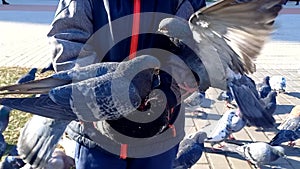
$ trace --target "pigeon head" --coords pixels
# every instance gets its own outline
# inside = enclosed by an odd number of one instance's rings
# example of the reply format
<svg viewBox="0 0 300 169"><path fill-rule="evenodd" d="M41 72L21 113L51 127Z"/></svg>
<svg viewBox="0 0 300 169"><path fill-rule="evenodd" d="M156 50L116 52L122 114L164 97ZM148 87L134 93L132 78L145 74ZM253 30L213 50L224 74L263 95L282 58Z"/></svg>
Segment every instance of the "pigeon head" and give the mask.
<svg viewBox="0 0 300 169"><path fill-rule="evenodd" d="M273 146L272 150L272 154L273 152L275 156L271 156L272 159L272 157L275 158L270 160L273 161L274 161L280 157L286 158L284 157L286 157L285 152L283 147L279 146Z"/></svg>
<svg viewBox="0 0 300 169"><path fill-rule="evenodd" d="M37 72L37 68L32 68L29 72L29 74L35 74Z"/></svg>
<svg viewBox="0 0 300 169"><path fill-rule="evenodd" d="M266 76L263 80L264 83L268 85L270 85L269 80L270 82L270 76Z"/></svg>
<svg viewBox="0 0 300 169"><path fill-rule="evenodd" d="M204 143L204 141L207 137L207 133L205 132L197 132L195 136L193 137L196 137L196 141L199 143Z"/></svg>
<svg viewBox="0 0 300 169"><path fill-rule="evenodd" d="M162 20L159 25L158 32L159 32L171 38L175 38L183 40L187 38L192 36L192 33L189 27L188 21L185 20L181 18L166 18Z"/></svg>

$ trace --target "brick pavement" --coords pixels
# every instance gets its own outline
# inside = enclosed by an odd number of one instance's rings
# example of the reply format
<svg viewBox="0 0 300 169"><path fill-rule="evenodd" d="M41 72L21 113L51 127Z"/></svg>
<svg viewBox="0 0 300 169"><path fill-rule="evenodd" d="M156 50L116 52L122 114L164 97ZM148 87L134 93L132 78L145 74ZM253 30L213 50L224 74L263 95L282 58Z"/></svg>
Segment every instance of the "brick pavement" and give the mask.
<svg viewBox="0 0 300 169"><path fill-rule="evenodd" d="M47 40L45 36L49 28L48 26L54 13L55 5L51 4L37 4L29 5L23 4L4 7L0 5L0 66L36 67L41 68L47 65L50 59ZM257 72L250 76L256 81L261 81L264 76L269 75L281 75L287 78L287 86L286 93L280 93L277 98L278 100L278 106L275 114L276 122L280 123L293 106L300 103L300 73L296 72L300 69L300 35L298 32L300 24L300 8L288 6L283 9L276 23L278 30L272 35L272 39L265 46L260 56L257 61ZM224 102L215 99L221 91L212 88L207 91L207 98L206 103L208 107L202 109L208 113L207 119L202 119L190 113L186 113L186 132L188 133L211 127L220 117L224 112ZM242 169L251 169L254 168L238 156L232 153L222 154L218 153L206 152L192 169ZM273 163L271 167L262 167L262 169L271 168L294 169L300 168L300 142L299 140L294 148L285 147L288 158L279 160ZM258 131L253 127L247 127L234 135L238 140L259 141L268 141L275 135L275 130L265 131ZM206 144L207 148L211 145Z"/></svg>

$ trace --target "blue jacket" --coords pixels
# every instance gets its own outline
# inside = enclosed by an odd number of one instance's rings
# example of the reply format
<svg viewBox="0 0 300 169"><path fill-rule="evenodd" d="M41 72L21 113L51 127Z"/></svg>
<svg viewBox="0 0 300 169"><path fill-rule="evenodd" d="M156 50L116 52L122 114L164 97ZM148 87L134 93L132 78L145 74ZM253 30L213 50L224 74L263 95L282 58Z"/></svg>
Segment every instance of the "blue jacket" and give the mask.
<svg viewBox="0 0 300 169"><path fill-rule="evenodd" d="M80 66L84 66L98 62L120 62L127 59L132 50L132 30L135 25L133 25L134 11L134 0L62 0L59 5L50 31L48 35L53 46L53 64L56 71L70 69L76 65ZM178 86L174 84L171 76L166 73L162 72L160 88L166 93L168 103L164 112L160 117L153 121L145 124L135 123L123 117L119 120L109 121L102 121L91 123L86 122L82 124L74 121L69 125L67 130L70 136L77 141L91 148L99 146L104 149L110 152L118 155L122 155L122 147L126 146L126 156L135 157L154 155L168 149L177 144L184 136L184 113L180 113L182 109L176 98L179 94L173 91L178 91ZM174 47L167 37L156 33L159 22L164 18L178 15L187 19L195 10L205 6L205 0L141 0L141 4L137 5L140 9L139 18L139 30L137 48L132 52L137 52L136 56L144 54L168 58ZM166 118L170 115L170 111L175 119L165 125ZM166 61L165 65L170 64Z"/></svg>

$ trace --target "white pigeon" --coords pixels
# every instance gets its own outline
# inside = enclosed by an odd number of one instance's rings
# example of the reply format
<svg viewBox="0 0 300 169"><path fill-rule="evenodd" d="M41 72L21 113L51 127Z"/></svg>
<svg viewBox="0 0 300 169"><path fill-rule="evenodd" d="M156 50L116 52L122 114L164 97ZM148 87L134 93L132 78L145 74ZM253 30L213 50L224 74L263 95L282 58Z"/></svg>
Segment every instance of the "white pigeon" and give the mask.
<svg viewBox="0 0 300 169"><path fill-rule="evenodd" d="M280 92L285 92L286 88L286 78L282 76L276 75L277 76L272 76L270 79L270 85L272 89Z"/></svg>
<svg viewBox="0 0 300 169"><path fill-rule="evenodd" d="M209 142L213 143L211 144L213 145L217 143L220 143L229 137L233 132L237 132L241 130L246 124L246 122L241 116L241 114L239 110L237 109L231 109L227 111L223 114L223 115L218 121L212 132L208 135L208 138L204 141Z"/></svg>

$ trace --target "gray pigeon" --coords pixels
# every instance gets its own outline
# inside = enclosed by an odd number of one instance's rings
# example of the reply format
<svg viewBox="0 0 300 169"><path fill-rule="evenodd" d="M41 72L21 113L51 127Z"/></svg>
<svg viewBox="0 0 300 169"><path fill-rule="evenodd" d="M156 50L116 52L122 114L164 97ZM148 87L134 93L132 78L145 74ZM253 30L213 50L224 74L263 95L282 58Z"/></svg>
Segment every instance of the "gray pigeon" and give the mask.
<svg viewBox="0 0 300 169"><path fill-rule="evenodd" d="M231 144L227 144L224 150L226 150L238 153L240 155L252 164L259 168L259 167L263 165L267 165L281 157L285 158L286 156L284 152L284 148L280 146L272 146L266 143L262 142L257 142L255 143L250 143L243 145L238 146L236 145Z"/></svg>
<svg viewBox="0 0 300 169"><path fill-rule="evenodd" d="M288 145L293 146L296 144L293 142L300 138L300 105L296 105L291 111L288 115L286 119L278 126L279 131L278 132L272 139L270 142L270 145L279 145L282 143L287 142L289 141Z"/></svg>
<svg viewBox="0 0 300 169"><path fill-rule="evenodd" d="M205 74L205 71L199 72L196 71L200 79L200 86L209 84L209 86L227 90L227 81L231 78L232 72L244 74L245 73L251 73L255 71L255 65L253 61L257 56L261 50L263 45L274 28L269 23L273 21L281 9L280 4L278 7L280 0L262 0L236 3L235 0L221 0L207 7L202 8L191 16L188 21L180 18L167 18L162 20L158 30L163 34L170 37L176 46L192 49L200 59L206 70L208 77L204 78ZM202 81L201 78L207 80L209 81ZM188 63L189 66L194 63Z"/></svg>
<svg viewBox="0 0 300 169"><path fill-rule="evenodd" d="M252 93L251 97L259 98L255 83L250 81L245 78L245 73L251 73L255 72L255 66L254 62L261 50L266 40L273 30L273 25L271 24L277 16L281 9L280 0L265 0L249 1L221 0L211 5L203 8L191 16L188 21L180 18L169 18L163 19L160 23L158 31L167 36L179 49L177 53L183 60L199 78L199 88L205 91L209 87L213 87L226 90L233 85L232 90L238 90L233 94L242 96L234 96L242 99L246 94ZM240 108L244 118L248 120L252 124L259 127L272 127L275 121L273 117L262 113L264 108L258 108L253 112L251 112L246 102L237 101L238 107ZM243 85L248 88L246 92L241 92L242 88L238 88ZM262 119L267 119L264 121L257 121Z"/></svg>
<svg viewBox="0 0 300 169"><path fill-rule="evenodd" d="M181 141L179 145L179 149L177 155L173 164L173 169L187 169L192 167L201 157L202 153L204 149L204 140L207 136L205 132L200 131L190 135Z"/></svg>
<svg viewBox="0 0 300 169"><path fill-rule="evenodd" d="M9 90L0 94L43 94L39 97L31 98L1 98L0 103L9 107L34 114L50 118L65 120L74 120L79 119L85 121L95 121L111 119L117 119L130 113L138 108L142 101L151 92L152 78L154 69L160 67L160 62L152 56L147 55L143 55L129 61L125 61L115 65L116 63L109 64L107 63L97 64L73 70L58 73L44 79L32 81L28 83L9 86L0 87L0 91ZM115 69L111 73L111 68Z"/></svg>
<svg viewBox="0 0 300 169"><path fill-rule="evenodd" d="M296 107L295 105L289 114L288 114L286 118L278 127L279 130L294 130L294 131L300 127L300 105L296 105Z"/></svg>
<svg viewBox="0 0 300 169"><path fill-rule="evenodd" d="M255 84L250 87L249 86L244 84L236 85L237 83L236 84L231 86L235 100L242 114L243 118L247 120L248 124L258 127L266 128L270 128L274 127L275 123L275 118L274 120L273 114L276 108L276 102L274 106L274 104L269 104L268 100L267 98L269 97L262 99L260 99ZM269 94L271 98L276 97L276 92L274 95L269 92Z"/></svg>
<svg viewBox="0 0 300 169"><path fill-rule="evenodd" d="M260 97L263 98L267 97L267 96L272 90L271 86L270 85L270 76L266 76L263 80L264 81L260 84L258 84L258 90L260 94Z"/></svg>
<svg viewBox="0 0 300 169"><path fill-rule="evenodd" d="M275 146L281 145L281 144L285 142L289 142L288 144L289 146L293 146L295 145L294 141L298 140L300 137L300 127L296 130L280 130L272 139L269 143L270 145Z"/></svg>
<svg viewBox="0 0 300 169"><path fill-rule="evenodd" d="M229 137L232 133L240 131L246 124L246 122L241 116L241 114L239 110L237 109L229 109L231 110L227 110L218 121L216 125L205 141L208 142L212 143L212 145L219 143L223 141Z"/></svg>
<svg viewBox="0 0 300 169"><path fill-rule="evenodd" d="M30 120L21 132L18 143L19 154L25 162L29 163L34 167L44 167L49 159L56 145L70 121L76 119L80 119L84 121L95 121L109 119L116 119L136 108L140 102L141 97L145 97L150 90L153 71L152 69L160 66L159 61L152 56L144 55L132 60L119 63L112 62L110 63L101 63L92 65L85 67L75 67L74 69L57 73L47 78L22 84L2 87L0 90L7 90L7 93L18 94L18 93L33 94L43 94L35 98L11 98L1 99L0 102L13 108L39 115L52 118L52 119L35 116ZM126 87L118 84L129 84L127 80L133 80L133 84L128 85L129 91L129 96L124 93ZM126 104L130 107L123 106L127 103L118 103L118 101L127 101L131 99L134 105ZM90 104L94 101L98 101L92 105L86 105L84 110L77 110L84 103ZM143 84L137 91L134 85L138 83ZM74 114L74 112L84 112L84 114ZM93 116L83 116L88 112ZM143 71L140 75L135 73ZM117 97L127 97L131 98L119 98ZM111 98L113 93L115 97ZM92 97L96 94L96 98ZM78 94L73 92L78 91Z"/></svg>

